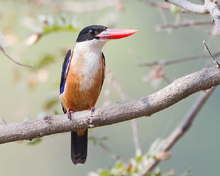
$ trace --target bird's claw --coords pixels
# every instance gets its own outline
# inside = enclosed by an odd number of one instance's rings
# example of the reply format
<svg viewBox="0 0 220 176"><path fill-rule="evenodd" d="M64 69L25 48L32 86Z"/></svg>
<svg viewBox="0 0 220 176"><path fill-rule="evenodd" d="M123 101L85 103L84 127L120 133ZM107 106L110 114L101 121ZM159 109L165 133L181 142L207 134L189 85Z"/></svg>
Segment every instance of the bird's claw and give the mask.
<svg viewBox="0 0 220 176"><path fill-rule="evenodd" d="M71 113L75 113L70 109L72 108L68 108L67 111L67 115L69 120L72 120Z"/></svg>
<svg viewBox="0 0 220 176"><path fill-rule="evenodd" d="M93 113L94 113L95 109L96 108L92 106L89 110L91 110L91 117Z"/></svg>

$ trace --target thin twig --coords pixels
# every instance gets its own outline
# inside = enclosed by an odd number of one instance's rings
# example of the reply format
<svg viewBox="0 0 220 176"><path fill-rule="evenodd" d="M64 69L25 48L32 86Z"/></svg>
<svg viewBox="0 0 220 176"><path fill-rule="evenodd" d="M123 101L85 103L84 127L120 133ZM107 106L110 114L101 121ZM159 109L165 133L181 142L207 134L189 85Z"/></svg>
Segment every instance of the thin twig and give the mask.
<svg viewBox="0 0 220 176"><path fill-rule="evenodd" d="M196 13L203 14L207 14L210 12L203 6L205 5L199 5L186 0L165 0L165 1L173 4L179 7L183 8L183 11L181 11L185 13L186 12Z"/></svg>
<svg viewBox="0 0 220 176"><path fill-rule="evenodd" d="M203 14L210 14L213 20L214 21L220 35L220 13L219 8L217 2L217 0L212 1L210 0L204 0L204 5L200 5L189 2L191 1L183 0L164 0L166 1L184 9L184 12L189 12Z"/></svg>
<svg viewBox="0 0 220 176"><path fill-rule="evenodd" d="M0 124L3 125L7 124L3 117L0 116Z"/></svg>
<svg viewBox="0 0 220 176"><path fill-rule="evenodd" d="M167 19L166 15L165 15L163 10L159 8L157 8L157 10L160 16L162 21L163 21L164 24L167 24L168 23L168 19ZM172 29L168 28L166 30L168 34L171 34L172 33Z"/></svg>
<svg viewBox="0 0 220 176"><path fill-rule="evenodd" d="M106 151L111 154L114 159L122 161L121 157L113 152L110 148L103 143L104 142L99 141L98 143L100 146L101 147Z"/></svg>
<svg viewBox="0 0 220 176"><path fill-rule="evenodd" d="M131 122L132 124L133 138L134 143L136 152L136 156L141 156L141 149L140 145L139 136L138 128L137 119L133 119Z"/></svg>
<svg viewBox="0 0 220 176"><path fill-rule="evenodd" d="M204 4L202 5L196 4L191 2L187 0L165 0L165 1L175 5L179 7L177 8L183 8L182 12L184 13L187 12L202 14L210 14L216 26L219 33L220 35L220 11L218 5L218 1L216 0L213 1L209 0L204 0ZM161 7L156 3L152 2L148 0L141 0L144 2L150 5L156 6L162 9L164 9L165 8L161 6Z"/></svg>
<svg viewBox="0 0 220 176"><path fill-rule="evenodd" d="M143 2L151 6L152 6L162 9L166 10L170 10L171 9L171 5L166 3L156 2L148 0L140 0ZM177 9L180 13L182 10L182 8L178 7L177 8Z"/></svg>
<svg viewBox="0 0 220 176"><path fill-rule="evenodd" d="M126 102L124 101L129 101L130 99L125 93L122 88L119 84L115 79L113 74L108 70L107 70L109 81L109 82L116 91L122 100L122 101ZM140 156L141 152L139 137L137 121L137 119L132 119L134 120L131 120L133 135L133 139L136 151L136 155L139 156Z"/></svg>
<svg viewBox="0 0 220 176"><path fill-rule="evenodd" d="M167 84L170 84L171 82L165 75L161 78L165 79L163 80L166 81Z"/></svg>
<svg viewBox="0 0 220 176"><path fill-rule="evenodd" d="M192 123L196 116L212 93L214 91L215 87L208 90L204 93L205 92L201 92L199 96L191 108L183 119L173 132L171 133L161 151L158 155L159 155L162 153L167 153L173 146L185 133L190 127ZM155 168L156 164L157 166L161 160L158 158L156 158L151 164L142 171L140 175L143 176L150 171Z"/></svg>
<svg viewBox="0 0 220 176"><path fill-rule="evenodd" d="M10 59L11 61L18 65L28 67L33 67L33 64L28 65L20 63L16 61L9 56L1 45L0 44L0 49L6 57Z"/></svg>
<svg viewBox="0 0 220 176"><path fill-rule="evenodd" d="M131 49L129 49L128 52L129 53L134 56L135 56L135 58L143 62L146 60L138 54L138 53Z"/></svg>
<svg viewBox="0 0 220 176"><path fill-rule="evenodd" d="M211 56L208 54L204 54L200 55L197 55L183 58L171 60L160 60L150 63L145 63L139 64L137 65L141 67L144 66L149 66L149 67L157 65L165 65L174 64L182 62L189 61L202 58L208 58ZM213 54L214 57L218 57L220 55L220 51L218 51Z"/></svg>
<svg viewBox="0 0 220 176"><path fill-rule="evenodd" d="M213 24L213 21L208 20L206 21L202 20L199 20L195 21L189 21L176 24L168 24L156 25L155 29L156 28L158 30L167 28L171 28L176 29L181 27L185 27L199 25L208 25Z"/></svg>
<svg viewBox="0 0 220 176"><path fill-rule="evenodd" d="M204 0L204 6L210 14L214 22L216 27L217 27L218 32L220 35L220 12L217 2L217 0L212 0L214 1L210 0Z"/></svg>
<svg viewBox="0 0 220 176"><path fill-rule="evenodd" d="M214 57L210 51L208 47L205 42L205 41L204 39L203 43L207 50L209 54L212 58L214 62L218 65L218 68L220 68L220 64L219 63Z"/></svg>
<svg viewBox="0 0 220 176"><path fill-rule="evenodd" d="M111 71L107 69L106 72L108 77L107 81L108 79L109 84L111 84L111 85L116 91L120 97L122 101L129 101L130 98L126 95L122 88L115 79L114 76Z"/></svg>

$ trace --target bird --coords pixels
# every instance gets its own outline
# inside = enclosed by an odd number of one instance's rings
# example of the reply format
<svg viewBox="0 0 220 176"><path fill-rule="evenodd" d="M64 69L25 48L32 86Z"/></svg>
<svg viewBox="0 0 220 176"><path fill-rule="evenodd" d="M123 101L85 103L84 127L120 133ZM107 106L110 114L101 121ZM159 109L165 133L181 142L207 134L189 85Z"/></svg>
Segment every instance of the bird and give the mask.
<svg viewBox="0 0 220 176"><path fill-rule="evenodd" d="M137 32L137 30L131 29L110 29L104 26L100 25L93 25L85 27L81 30L77 38L74 50L70 49L67 53L64 60L62 67L60 86L60 99L62 108L64 113L68 115L67 116L71 121L71 114L78 111L88 110L95 111L95 105L100 94L105 76L105 71L106 67L105 62L105 58L102 49L106 42L113 39L118 39L122 38L127 37ZM84 164L86 162L87 156L88 129L82 129L84 130L71 131L71 159L74 165L80 164Z"/></svg>

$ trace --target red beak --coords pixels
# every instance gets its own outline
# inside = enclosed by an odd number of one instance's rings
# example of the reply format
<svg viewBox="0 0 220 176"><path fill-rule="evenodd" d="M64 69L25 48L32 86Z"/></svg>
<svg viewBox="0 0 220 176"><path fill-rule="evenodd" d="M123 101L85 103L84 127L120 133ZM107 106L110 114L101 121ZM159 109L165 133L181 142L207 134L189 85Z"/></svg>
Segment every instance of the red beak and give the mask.
<svg viewBox="0 0 220 176"><path fill-rule="evenodd" d="M96 36L96 37L100 37L100 39L119 39L130 36L131 35L137 32L139 30L127 29L106 29L106 30L97 35Z"/></svg>

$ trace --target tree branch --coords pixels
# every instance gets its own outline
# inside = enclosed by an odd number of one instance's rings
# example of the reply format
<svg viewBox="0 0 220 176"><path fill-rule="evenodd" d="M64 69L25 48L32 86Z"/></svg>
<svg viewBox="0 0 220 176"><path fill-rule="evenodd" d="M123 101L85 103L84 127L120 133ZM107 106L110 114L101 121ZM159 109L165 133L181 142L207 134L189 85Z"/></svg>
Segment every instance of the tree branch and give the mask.
<svg viewBox="0 0 220 176"><path fill-rule="evenodd" d="M141 67L144 66L152 67L150 66L161 65L159 66L174 64L187 61L191 61L197 59L206 58L210 58L210 55L208 54L199 54L201 55L196 55L183 58L171 60L158 60L151 63L147 63L147 62L139 64L137 65ZM214 57L218 57L220 55L220 51L218 51L213 54Z"/></svg>
<svg viewBox="0 0 220 176"><path fill-rule="evenodd" d="M208 92L201 92L197 99L194 103L190 110L188 112L179 124L169 136L166 141L165 145L163 146L162 151L159 152L158 155L154 161L147 166L149 167L143 168L145 169L141 172L140 176L144 176L147 173L155 168L155 166L159 164L159 163L163 158L160 157L163 156L169 156L169 151L173 146L186 132L191 126L192 123L198 113L202 108L205 103L215 89L216 88L212 88L208 90L206 91Z"/></svg>
<svg viewBox="0 0 220 176"><path fill-rule="evenodd" d="M208 25L206 24L210 25L211 24L212 26L213 22L214 21L208 20L195 20L197 21L189 20L191 21L187 21L176 24L164 24L160 25L162 24L156 26L155 28L158 30L164 29L167 28L171 28L175 29L183 27L193 26L198 25Z"/></svg>
<svg viewBox="0 0 220 176"><path fill-rule="evenodd" d="M219 8L217 2L217 0L213 0L213 2L212 2L209 0L205 0L205 4L204 5L207 10L207 12L208 10L212 18L215 23L216 26L219 33L220 35L220 13Z"/></svg>
<svg viewBox="0 0 220 176"><path fill-rule="evenodd" d="M165 0L165 1L173 4L183 8L184 11L182 12L190 12L202 14L210 14L213 20L214 21L220 35L220 13L219 8L217 2L217 0L213 0L213 2L210 0L206 0L204 1L204 5L198 5L190 2L186 0Z"/></svg>
<svg viewBox="0 0 220 176"><path fill-rule="evenodd" d="M140 0L143 2L151 6L153 6L161 9L170 10L171 9L171 5L166 3L156 2L148 0ZM180 13L182 10L182 8L177 7L177 9Z"/></svg>
<svg viewBox="0 0 220 176"><path fill-rule="evenodd" d="M205 7L203 6L205 5L200 5L192 3L186 0L165 0L165 1L173 4L182 8L183 8L184 11L182 12L189 12L203 14L207 14L209 13Z"/></svg>
<svg viewBox="0 0 220 176"><path fill-rule="evenodd" d="M9 59L16 64L22 66L29 67L33 67L33 64L28 65L20 63L11 58L6 52L3 46L0 44L0 52L1 50L3 54Z"/></svg>
<svg viewBox="0 0 220 176"><path fill-rule="evenodd" d="M66 115L55 115L47 116L42 119L31 121L16 123L8 124L4 124L0 126L0 144L5 143L21 140L31 140L35 138L41 137L58 133L73 131L87 128L104 126L129 120L144 116L150 116L155 113L162 110L167 108L174 104L191 95L199 91L208 89L212 87L220 84L220 69L216 67L206 68L202 70L182 77L174 81L169 85L155 93L148 96L139 99L121 103L118 103L109 107L96 109L96 110L91 118L91 111L87 111L75 112L73 115L72 120L69 120Z"/></svg>

